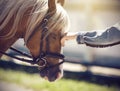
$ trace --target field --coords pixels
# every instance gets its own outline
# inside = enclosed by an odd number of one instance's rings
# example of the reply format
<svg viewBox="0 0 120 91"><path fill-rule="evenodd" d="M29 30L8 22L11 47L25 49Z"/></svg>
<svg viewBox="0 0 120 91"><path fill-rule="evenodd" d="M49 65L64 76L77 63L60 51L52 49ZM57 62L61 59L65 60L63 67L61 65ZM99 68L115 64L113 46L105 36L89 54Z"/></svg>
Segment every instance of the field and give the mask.
<svg viewBox="0 0 120 91"><path fill-rule="evenodd" d="M86 82L82 81L78 81L67 79L61 79L57 81L53 82L52 83L40 78L39 74L30 74L23 72L18 71L6 70L0 69L0 81L3 81L11 83L15 83L21 86L24 86L26 88L33 89L33 91L119 91L117 87L113 86L109 87L105 85L100 85Z"/></svg>

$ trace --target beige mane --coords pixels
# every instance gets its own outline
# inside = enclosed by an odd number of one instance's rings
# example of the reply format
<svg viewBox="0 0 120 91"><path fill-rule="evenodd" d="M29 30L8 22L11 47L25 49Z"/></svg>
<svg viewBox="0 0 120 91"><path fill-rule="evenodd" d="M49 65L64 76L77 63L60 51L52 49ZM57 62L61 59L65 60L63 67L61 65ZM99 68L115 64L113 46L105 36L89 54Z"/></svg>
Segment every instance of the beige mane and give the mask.
<svg viewBox="0 0 120 91"><path fill-rule="evenodd" d="M20 21L25 13L28 9L28 8L33 7L33 9L32 9L30 14L28 15L30 15L27 25L27 31L25 37L25 41L26 43L28 39L31 34L34 30L37 25L41 22L45 15L47 15L48 7L48 0L0 0L0 24L2 21L2 24L0 26L0 33L2 30L7 24L15 13L16 15L13 26L12 26L11 30L9 30L8 34L4 35L5 36L0 36L0 38L8 39L14 36L17 30L18 26L20 23ZM68 16L66 12L59 3L58 5L57 3L57 9L56 13L52 16L50 18L48 22L48 26L46 26L50 29L49 32L56 30L58 30L67 31L69 26L69 20Z"/></svg>

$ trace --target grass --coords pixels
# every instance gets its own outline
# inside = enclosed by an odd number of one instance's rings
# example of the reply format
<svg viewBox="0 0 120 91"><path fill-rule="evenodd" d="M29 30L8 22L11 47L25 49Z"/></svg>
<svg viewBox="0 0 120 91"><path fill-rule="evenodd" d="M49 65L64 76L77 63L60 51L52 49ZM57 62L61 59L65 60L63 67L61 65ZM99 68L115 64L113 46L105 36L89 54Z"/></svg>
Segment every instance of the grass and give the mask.
<svg viewBox="0 0 120 91"><path fill-rule="evenodd" d="M65 79L61 79L57 81L53 82L49 82L41 78L40 77L38 74L30 74L23 72L8 70L6 70L0 69L0 81L5 81L18 84L19 85L21 85L27 88L30 88L34 90L35 91L118 91L118 88L114 87L115 86L110 87L104 86L99 85L86 82L82 81L77 81Z"/></svg>

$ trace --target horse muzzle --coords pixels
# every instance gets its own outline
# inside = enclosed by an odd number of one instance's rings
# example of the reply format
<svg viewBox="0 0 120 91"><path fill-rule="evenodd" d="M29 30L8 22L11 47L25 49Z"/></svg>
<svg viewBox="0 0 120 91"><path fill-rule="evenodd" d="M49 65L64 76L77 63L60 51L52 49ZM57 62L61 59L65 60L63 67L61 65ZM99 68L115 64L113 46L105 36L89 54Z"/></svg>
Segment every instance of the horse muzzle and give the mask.
<svg viewBox="0 0 120 91"><path fill-rule="evenodd" d="M63 70L61 66L57 67L51 68L44 68L41 70L40 71L40 76L46 80L50 81L51 82L56 81L54 80L60 79L63 75Z"/></svg>

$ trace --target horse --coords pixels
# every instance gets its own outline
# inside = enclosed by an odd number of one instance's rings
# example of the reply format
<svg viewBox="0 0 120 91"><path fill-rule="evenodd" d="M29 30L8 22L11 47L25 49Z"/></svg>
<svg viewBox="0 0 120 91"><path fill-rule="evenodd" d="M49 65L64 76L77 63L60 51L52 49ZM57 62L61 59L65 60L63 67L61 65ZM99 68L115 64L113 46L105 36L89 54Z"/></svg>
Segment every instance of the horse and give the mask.
<svg viewBox="0 0 120 91"><path fill-rule="evenodd" d="M63 75L63 70L62 63L60 58L62 54L61 53L61 42L60 42L64 35L68 32L69 28L69 18L67 13L63 7L64 3L64 0L0 0L0 51L5 52L20 38L23 38L26 46L30 52L31 56L32 54L32 58L36 63L37 61L38 66L40 66L41 72L40 70L40 75L41 77L46 79L51 82L61 78ZM0 54L0 58L2 56L1 52ZM52 56L46 56L50 54Z"/></svg>

